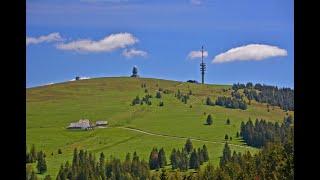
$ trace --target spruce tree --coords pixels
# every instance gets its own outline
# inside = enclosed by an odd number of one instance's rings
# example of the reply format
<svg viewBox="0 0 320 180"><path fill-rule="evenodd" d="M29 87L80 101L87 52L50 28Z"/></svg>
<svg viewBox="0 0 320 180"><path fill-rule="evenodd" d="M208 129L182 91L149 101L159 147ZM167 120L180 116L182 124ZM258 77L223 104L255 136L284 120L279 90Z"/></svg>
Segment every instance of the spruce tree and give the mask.
<svg viewBox="0 0 320 180"><path fill-rule="evenodd" d="M199 158L197 153L194 149L190 156L189 167L192 169L198 169L200 166Z"/></svg>
<svg viewBox="0 0 320 180"><path fill-rule="evenodd" d="M223 154L220 160L220 167L223 167L226 163L227 162L231 159L231 151L229 146L227 142L226 142L223 150Z"/></svg>
<svg viewBox="0 0 320 180"><path fill-rule="evenodd" d="M190 138L188 138L185 145L185 149L187 153L191 153L193 149L193 146L191 141Z"/></svg>
<svg viewBox="0 0 320 180"><path fill-rule="evenodd" d="M206 121L207 125L212 125L213 121L211 114L210 113L207 117Z"/></svg>
<svg viewBox="0 0 320 180"><path fill-rule="evenodd" d="M203 154L204 160L206 163L209 159L208 151L206 145L203 145Z"/></svg>
<svg viewBox="0 0 320 180"><path fill-rule="evenodd" d="M227 125L230 125L230 119L228 118L226 122Z"/></svg>
<svg viewBox="0 0 320 180"><path fill-rule="evenodd" d="M164 149L162 147L159 151L158 159L159 163L159 166L162 168L167 165L167 163Z"/></svg>
<svg viewBox="0 0 320 180"><path fill-rule="evenodd" d="M159 159L158 161L159 155L158 150L155 148L154 147L150 154L149 159L149 166L151 170L156 169L160 168L159 167Z"/></svg>
<svg viewBox="0 0 320 180"><path fill-rule="evenodd" d="M175 148L173 148L173 149L170 156L170 161L172 168L172 169L176 169L178 165L177 160L177 154L176 156L177 153Z"/></svg>
<svg viewBox="0 0 320 180"><path fill-rule="evenodd" d="M158 91L157 90L156 97L157 98L161 98L161 93Z"/></svg>
<svg viewBox="0 0 320 180"><path fill-rule="evenodd" d="M226 133L225 138L226 141L227 139L228 141L229 137Z"/></svg>
<svg viewBox="0 0 320 180"><path fill-rule="evenodd" d="M38 157L37 168L39 173L41 174L47 171L47 167L46 162L44 155L45 154L41 151L40 150Z"/></svg>
<svg viewBox="0 0 320 180"><path fill-rule="evenodd" d="M199 160L200 165L202 165L204 161L203 150L199 148L198 148L197 152L198 158L198 162Z"/></svg>

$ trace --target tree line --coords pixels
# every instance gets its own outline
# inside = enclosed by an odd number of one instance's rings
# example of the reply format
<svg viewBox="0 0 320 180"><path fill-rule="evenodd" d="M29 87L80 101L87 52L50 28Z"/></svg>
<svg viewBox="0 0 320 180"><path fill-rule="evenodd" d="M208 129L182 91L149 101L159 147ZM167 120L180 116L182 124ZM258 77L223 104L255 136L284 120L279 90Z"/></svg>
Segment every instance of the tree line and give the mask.
<svg viewBox="0 0 320 180"><path fill-rule="evenodd" d="M293 118L290 114L289 116L285 117L283 122L280 126L278 122L272 123L262 119L260 120L256 119L255 123L252 122L250 118L249 119L246 123L242 122L241 125L240 131L240 135L247 144L251 146L260 148L261 147L265 145L266 143L271 142L277 141L284 142L288 140L288 134L290 134L291 133L287 131L292 131L291 125L293 122Z"/></svg>
<svg viewBox="0 0 320 180"><path fill-rule="evenodd" d="M34 143L31 147L29 153L27 147L26 148L26 164L31 163L35 163L36 161L36 167L39 173L42 174L46 172L47 170L47 166L45 158L46 158L46 155L42 150L37 152Z"/></svg>
<svg viewBox="0 0 320 180"><path fill-rule="evenodd" d="M221 96L217 98L215 102L215 105L222 106L227 107L225 108L239 109L246 110L247 108L247 104L244 100L240 99L233 98L229 97ZM208 100L207 101L208 103Z"/></svg>
<svg viewBox="0 0 320 180"><path fill-rule="evenodd" d="M89 179L112 179L116 180L131 179L139 179L144 180L149 179L150 175L149 167L148 163L143 160L140 160L136 152L133 153L132 159L129 152L123 162L119 159L110 156L110 160L105 160L105 156L102 152L98 160L96 160L94 156L86 151L82 150L78 151L75 147L74 151L73 158L71 165L68 161L64 165L62 164L56 178L57 180L76 179L86 180Z"/></svg>
<svg viewBox="0 0 320 180"><path fill-rule="evenodd" d="M199 169L201 165L205 162L209 161L209 157L207 148L204 144L201 148L194 148L192 143L190 139L187 139L187 140L184 147L180 150L181 149L173 149L170 156L170 160L172 169L178 169L181 171L185 171L189 169Z"/></svg>
<svg viewBox="0 0 320 180"><path fill-rule="evenodd" d="M254 99L258 102L265 103L267 103L273 106L278 106L282 109L285 110L289 110L293 111L294 109L294 90L290 88L278 88L277 86L263 85L262 85L258 83L254 85L250 82L245 85L246 84L233 84L232 88L235 92L236 91L240 89L244 89L244 93L245 95L250 101Z"/></svg>
<svg viewBox="0 0 320 180"><path fill-rule="evenodd" d="M183 93L178 89L177 93L175 93L175 97L179 100L185 104L187 104L187 102L189 99L190 98L189 95L192 95L192 91L190 90L188 94L185 94Z"/></svg>

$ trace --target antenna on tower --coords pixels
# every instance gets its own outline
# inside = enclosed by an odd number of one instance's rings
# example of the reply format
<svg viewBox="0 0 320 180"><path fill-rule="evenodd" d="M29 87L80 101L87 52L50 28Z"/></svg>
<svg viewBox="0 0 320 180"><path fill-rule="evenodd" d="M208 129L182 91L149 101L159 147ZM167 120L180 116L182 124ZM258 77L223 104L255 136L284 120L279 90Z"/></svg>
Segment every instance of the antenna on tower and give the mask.
<svg viewBox="0 0 320 180"><path fill-rule="evenodd" d="M202 84L204 84L204 75L206 70L206 66L204 62L203 61L203 45L202 47L202 51L201 49L202 55L202 61L200 65L200 67L202 78Z"/></svg>

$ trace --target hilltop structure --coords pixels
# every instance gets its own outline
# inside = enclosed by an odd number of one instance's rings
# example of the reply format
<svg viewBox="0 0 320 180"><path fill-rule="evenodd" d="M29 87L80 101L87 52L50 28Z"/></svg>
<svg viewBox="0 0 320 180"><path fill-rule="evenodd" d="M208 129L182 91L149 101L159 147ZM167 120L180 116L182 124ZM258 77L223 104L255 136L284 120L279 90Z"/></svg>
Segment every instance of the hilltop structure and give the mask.
<svg viewBox="0 0 320 180"><path fill-rule="evenodd" d="M202 48L202 61L200 65L201 74L202 78L202 84L204 84L204 75L206 70L206 66L204 62L203 61L203 45Z"/></svg>

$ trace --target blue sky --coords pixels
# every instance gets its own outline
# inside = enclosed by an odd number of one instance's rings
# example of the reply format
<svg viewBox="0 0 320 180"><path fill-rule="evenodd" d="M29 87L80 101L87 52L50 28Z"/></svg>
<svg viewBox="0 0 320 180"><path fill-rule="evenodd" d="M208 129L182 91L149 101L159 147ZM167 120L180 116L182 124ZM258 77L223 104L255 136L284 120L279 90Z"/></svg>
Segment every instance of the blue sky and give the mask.
<svg viewBox="0 0 320 180"><path fill-rule="evenodd" d="M174 1L164 0L160 1L150 0L49 0L27 0L27 41L32 39L33 43L27 44L27 87L42 85L47 83L67 81L77 76L86 77L117 76L129 76L134 65L138 66L140 76L183 81L191 79L201 81L199 68L200 58L187 58L190 51L200 51L202 44L209 55L204 59L208 66L204 82L212 84L226 84L250 82L276 85L282 87L294 87L294 37L293 1L285 0L239 0L184 0ZM120 34L127 33L138 40L130 44L129 40L119 36L118 47L113 48L113 41L106 46L97 42L113 34ZM76 42L78 47L85 47L78 42L85 39L91 42L85 45L89 50L76 50L71 48L70 43ZM223 52L222 63L212 63L213 59ZM123 54L124 50L137 50L130 58ZM266 47L250 48L240 48L252 44L262 44ZM239 54L225 53L232 48L238 48ZM55 40L50 39L48 35L53 33L60 33ZM47 40L40 41L40 36L46 36ZM65 48L58 48L59 44L63 44ZM260 60L256 55L263 56ZM122 46L119 43L128 43ZM226 62L229 57L232 61Z"/></svg>

